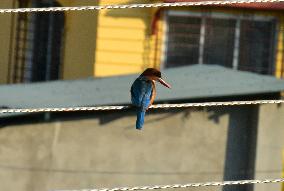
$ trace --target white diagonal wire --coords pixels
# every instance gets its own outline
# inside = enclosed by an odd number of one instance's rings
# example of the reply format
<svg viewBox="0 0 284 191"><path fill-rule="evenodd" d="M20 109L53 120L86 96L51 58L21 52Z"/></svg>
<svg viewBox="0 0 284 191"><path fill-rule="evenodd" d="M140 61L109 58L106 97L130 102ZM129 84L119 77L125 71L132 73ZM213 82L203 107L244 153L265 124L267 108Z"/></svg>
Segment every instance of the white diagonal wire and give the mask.
<svg viewBox="0 0 284 191"><path fill-rule="evenodd" d="M35 8L26 8L4 9L0 9L0 13L15 13L34 12L48 12L69 11L84 11L93 10L114 9L121 9L142 8L148 8L169 7L173 7L194 6L200 6L221 5L239 4L260 3L267 3L284 2L284 0L226 0L224 1L208 1L190 2L186 2L164 3L160 3L138 4L130 4L112 5L90 6L65 7L57 7Z"/></svg>
<svg viewBox="0 0 284 191"><path fill-rule="evenodd" d="M121 106L102 106L80 107L74 107L42 108L27 108L5 109L0 109L0 113L28 113L47 112L61 112L82 111L91 111L112 110L117 110L128 109L132 107L128 105L123 105ZM216 102L190 103L168 104L159 104L153 105L149 108L155 109L162 108L180 108L197 107L201 107L220 106L224 106L243 105L247 105L268 104L279 104L284 103L284 100L255 100L253 101L236 101Z"/></svg>
<svg viewBox="0 0 284 191"><path fill-rule="evenodd" d="M213 182L196 183L182 184L164 185L146 186L126 187L109 188L93 189L72 190L64 190L67 191L128 191L145 190L164 189L175 189L179 188L198 187L216 186L235 185L254 184L274 183L280 183L284 182L284 179L282 178L278 179L274 179L256 180L243 180L233 181Z"/></svg>

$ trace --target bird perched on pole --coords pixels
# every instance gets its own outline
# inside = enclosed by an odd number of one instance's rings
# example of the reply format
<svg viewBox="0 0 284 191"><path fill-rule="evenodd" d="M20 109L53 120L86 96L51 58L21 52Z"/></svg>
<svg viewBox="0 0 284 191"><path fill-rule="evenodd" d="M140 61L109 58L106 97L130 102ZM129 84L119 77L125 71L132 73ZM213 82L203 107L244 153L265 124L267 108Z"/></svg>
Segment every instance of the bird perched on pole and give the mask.
<svg viewBox="0 0 284 191"><path fill-rule="evenodd" d="M157 81L161 83L163 85L168 88L172 87L166 82L162 79L160 71L154 68L147 68L133 83L131 87L131 100L133 105L137 108L137 112L136 129L141 130L143 126L144 122L144 118L145 114L148 109L153 103L156 96L156 87L155 82Z"/></svg>

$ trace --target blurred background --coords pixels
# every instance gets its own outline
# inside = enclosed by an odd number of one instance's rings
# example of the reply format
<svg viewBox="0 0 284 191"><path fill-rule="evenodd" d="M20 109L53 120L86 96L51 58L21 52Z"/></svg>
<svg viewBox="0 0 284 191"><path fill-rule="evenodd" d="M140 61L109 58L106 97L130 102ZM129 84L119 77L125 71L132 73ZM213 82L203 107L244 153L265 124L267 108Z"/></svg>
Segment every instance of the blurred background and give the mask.
<svg viewBox="0 0 284 191"><path fill-rule="evenodd" d="M95 11L84 11L0 14L0 49L0 108L11 108L69 107L78 106L115 105L130 103L130 86L137 76L147 68L152 67L161 70L164 77L174 87L171 91L158 86L157 103L175 103L266 99L283 99L284 83L284 3L251 3L241 4L188 7L128 9L114 9ZM25 191L91 188L182 183L212 181L274 178L284 178L284 108L281 104L268 105L207 107L199 108L150 110L147 114L144 130L140 132L135 131L135 112L131 110L116 111L21 114L0 114L0 190L20 190ZM172 2L180 2L180 0L1 0L0 8L88 6L118 4ZM244 191L284 191L283 184L261 184L237 186L211 187L204 190ZM203 190L198 188L187 190Z"/></svg>

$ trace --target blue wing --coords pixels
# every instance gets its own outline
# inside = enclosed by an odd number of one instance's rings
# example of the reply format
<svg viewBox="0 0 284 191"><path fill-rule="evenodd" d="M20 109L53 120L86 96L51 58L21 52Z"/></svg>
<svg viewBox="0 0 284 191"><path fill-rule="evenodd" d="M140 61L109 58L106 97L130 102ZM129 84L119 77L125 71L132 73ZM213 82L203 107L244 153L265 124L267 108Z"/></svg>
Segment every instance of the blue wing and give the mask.
<svg viewBox="0 0 284 191"><path fill-rule="evenodd" d="M132 104L136 106L137 108L137 112L136 129L137 129L141 130L143 126L144 122L144 118L146 110L148 107L150 103L152 91L152 83L144 77L138 77L134 82L131 87L131 98Z"/></svg>
<svg viewBox="0 0 284 191"><path fill-rule="evenodd" d="M132 85L131 90L131 98L132 104L136 106L141 108L142 110L146 110L148 107L150 103L152 91L152 83L144 77L140 77L136 79Z"/></svg>

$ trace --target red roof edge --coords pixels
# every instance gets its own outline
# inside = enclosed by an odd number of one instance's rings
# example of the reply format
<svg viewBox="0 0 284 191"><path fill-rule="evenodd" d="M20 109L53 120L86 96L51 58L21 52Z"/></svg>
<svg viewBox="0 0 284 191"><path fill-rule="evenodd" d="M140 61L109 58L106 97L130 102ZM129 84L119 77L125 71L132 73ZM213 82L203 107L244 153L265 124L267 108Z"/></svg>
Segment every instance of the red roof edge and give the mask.
<svg viewBox="0 0 284 191"><path fill-rule="evenodd" d="M215 7L225 7L242 8L250 9L267 10L284 10L284 3L280 2L276 2L278 3L248 3L234 4L228 5L230 4L224 5L212 5ZM168 3L179 2L201 2L198 0L164 0L164 2Z"/></svg>

